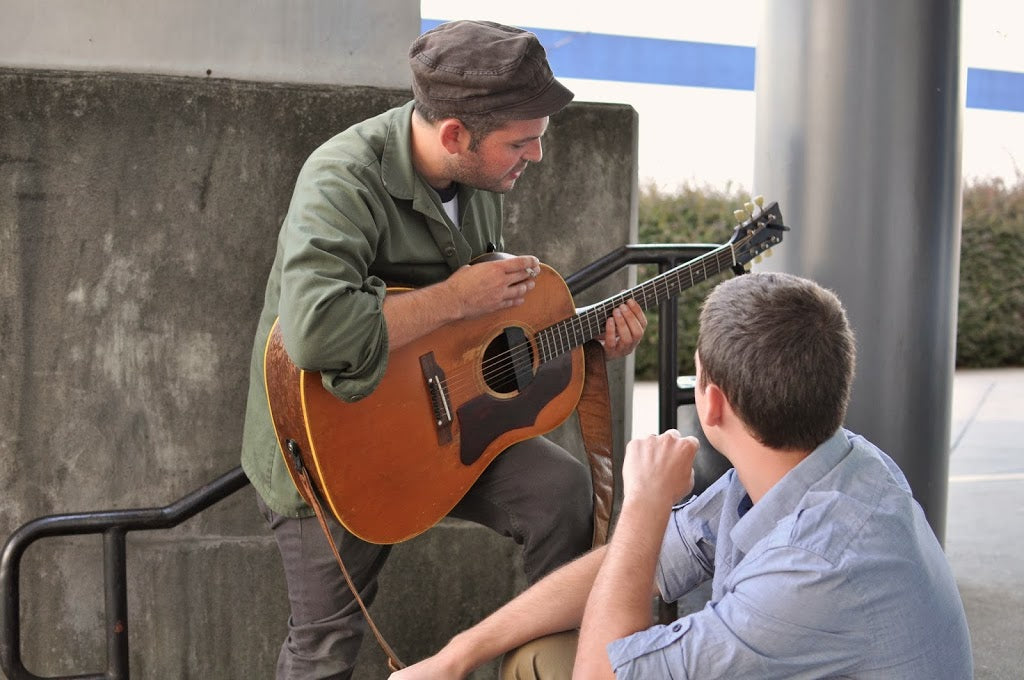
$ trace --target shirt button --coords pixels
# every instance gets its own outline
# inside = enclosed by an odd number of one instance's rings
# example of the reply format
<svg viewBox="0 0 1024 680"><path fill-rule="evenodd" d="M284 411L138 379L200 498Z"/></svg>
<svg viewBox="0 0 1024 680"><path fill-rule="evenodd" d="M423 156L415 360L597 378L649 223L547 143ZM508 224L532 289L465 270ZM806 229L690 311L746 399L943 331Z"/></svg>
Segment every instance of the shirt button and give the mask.
<svg viewBox="0 0 1024 680"><path fill-rule="evenodd" d="M677 623L672 626L672 632L678 632L682 628L681 624Z"/></svg>
<svg viewBox="0 0 1024 680"><path fill-rule="evenodd" d="M454 257L456 254L456 250L453 246L449 246L444 249L444 255L447 257Z"/></svg>

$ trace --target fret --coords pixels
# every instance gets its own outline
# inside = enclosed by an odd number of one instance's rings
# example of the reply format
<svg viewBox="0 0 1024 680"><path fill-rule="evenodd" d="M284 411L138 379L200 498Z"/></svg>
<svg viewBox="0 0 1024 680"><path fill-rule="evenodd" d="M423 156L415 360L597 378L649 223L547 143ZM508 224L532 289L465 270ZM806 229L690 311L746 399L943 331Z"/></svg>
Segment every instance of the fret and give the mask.
<svg viewBox="0 0 1024 680"><path fill-rule="evenodd" d="M677 266L632 288L591 306L538 332L536 338L542 361L550 360L583 344L588 341L602 336L608 319L612 317L615 309L629 299L633 299L645 310L652 309L683 290L708 280L725 269L740 265L738 247L745 249L751 237L749 233L741 239L737 236L732 240L699 257ZM758 227L765 228L760 222ZM781 237L775 237L776 243Z"/></svg>
<svg viewBox="0 0 1024 680"><path fill-rule="evenodd" d="M559 325L559 333L557 337L559 342L558 347L558 353L560 354L567 350L572 346L569 344L570 338L566 323L564 322Z"/></svg>

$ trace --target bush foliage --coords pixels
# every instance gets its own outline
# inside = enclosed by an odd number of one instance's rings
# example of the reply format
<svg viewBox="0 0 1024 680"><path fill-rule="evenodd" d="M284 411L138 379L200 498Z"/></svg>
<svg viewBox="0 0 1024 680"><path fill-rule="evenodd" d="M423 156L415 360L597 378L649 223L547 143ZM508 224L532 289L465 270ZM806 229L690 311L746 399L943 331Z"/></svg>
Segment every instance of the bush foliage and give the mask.
<svg viewBox="0 0 1024 680"><path fill-rule="evenodd" d="M664 194L651 186L642 191L639 203L639 240L643 243L723 243L731 236L735 223L733 212L747 197L741 199L739 193L728 188L724 190L685 187L676 194ZM679 356L678 375L693 374L693 356L696 346L697 321L700 304L714 285L730 274L723 274L682 292L679 296L679 313L678 324ZM647 313L649 321L648 330L636 352L636 365L635 374L638 379L656 380L658 369L657 309ZM638 281L645 281L658 273L655 265L638 267Z"/></svg>
<svg viewBox="0 0 1024 680"><path fill-rule="evenodd" d="M960 274L958 309L957 366L974 368L1024 365L1024 176L1012 187L1006 186L1000 179L973 183L964 189L961 245Z"/></svg>
<svg viewBox="0 0 1024 680"><path fill-rule="evenodd" d="M1010 188L999 180L978 181L964 186L963 201L956 366L974 368L1024 365L1024 182L1023 178ZM750 198L738 190L685 187L675 193L663 193L651 186L641 191L639 206L639 239L641 243L723 243L731 236L735 222L732 212ZM692 374L699 308L702 301L713 286L729 274L723 274L680 294L678 331L679 345L678 375ZM656 309L649 312L649 329L636 353L636 378L643 380L657 380L658 365ZM638 281L645 281L658 273L655 266L642 266L638 272Z"/></svg>

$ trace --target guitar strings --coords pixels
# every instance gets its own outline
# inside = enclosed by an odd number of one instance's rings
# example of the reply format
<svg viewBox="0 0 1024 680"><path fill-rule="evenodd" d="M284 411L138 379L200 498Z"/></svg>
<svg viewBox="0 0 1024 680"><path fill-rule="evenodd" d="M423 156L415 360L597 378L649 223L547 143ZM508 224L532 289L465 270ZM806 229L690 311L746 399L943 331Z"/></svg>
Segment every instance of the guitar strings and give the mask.
<svg viewBox="0 0 1024 680"><path fill-rule="evenodd" d="M670 279L683 280L683 269L688 270L691 286L698 281L692 270L699 264L706 265L706 261L699 263L691 263L656 279L651 280L634 290L623 292L596 306L539 332L535 336L541 355L539 363L543 363L575 347L603 331L609 314L608 310L613 309L631 298L640 298L641 306L645 308L652 294L655 304L662 295L662 289L667 297L673 289L667 284ZM514 345L484 362L481 366L484 381L490 385L511 381L516 371L517 363L531 360L531 345L528 341ZM464 371L444 382L445 387L451 392L459 390L472 375ZM714 251L708 255L716 255L721 269L721 252ZM704 265L701 280L708 278ZM580 336L583 330L589 331L589 335ZM637 290L644 294L636 295ZM549 349L554 343L554 350Z"/></svg>
<svg viewBox="0 0 1024 680"><path fill-rule="evenodd" d="M726 244L701 257L679 266L634 288L616 295L578 314L556 323L536 333L534 337L540 354L538 364L542 364L596 337L603 331L611 311L631 298L636 299L644 310L681 290L678 284L684 280L683 273L688 274L691 286L709 279L713 275L736 263L735 250L753 238L753 232L731 244ZM531 359L531 342L527 341L516 344L482 362L480 368L485 383L489 385L511 382L516 374L516 366ZM475 384L475 367L467 365L442 381L442 387L452 395L468 383ZM715 261L715 269L708 273L708 260ZM675 287L668 285L669 280L677 282Z"/></svg>
<svg viewBox="0 0 1024 680"><path fill-rule="evenodd" d="M665 300L678 290L678 285L674 288L667 284L672 278L678 283L684 280L683 273L688 272L691 286L710 278L710 274L716 274L735 261L729 243L701 257L684 264L629 291L625 291L574 316L563 320L535 334L541 354L539 363L543 363L570 350L595 337L604 329L609 312L632 297L646 310L652 301L657 304L663 293ZM517 361L529 360L531 353L531 345L528 341L511 346L508 350L497 354L482 363L481 370L485 383L492 385L511 381L516 372ZM442 381L442 386L452 395L468 382L475 383L473 366L468 366ZM709 274L707 267L708 259L715 259L716 269ZM734 245L741 245L751 237L745 237ZM592 333L588 336L580 335L585 328ZM694 277L699 267L701 276Z"/></svg>
<svg viewBox="0 0 1024 680"><path fill-rule="evenodd" d="M717 266L712 274L723 270L723 264L734 261L732 257L723 260L722 256L731 251L726 245L703 257L672 270L633 289L614 296L608 300L539 332L536 336L541 352L541 363L563 353L602 332L610 311L631 298L638 298L643 308L650 304L650 293L653 293L653 300L656 304L663 291L668 295L679 287L670 288L668 281L674 278L678 282L683 280L683 271L689 274L691 286L699 281L695 274L699 264L701 270L699 280L710 279L707 269L707 259L715 259ZM520 343L486 361L481 367L485 382L500 384L514 376L516 369L516 361L528 360L530 356L530 343ZM554 352L549 355L545 348L546 336L554 334L550 332L571 327L573 335L566 334L567 344L559 344ZM459 385L457 378L447 382L448 390L458 389ZM588 337L579 335L585 329L591 333Z"/></svg>

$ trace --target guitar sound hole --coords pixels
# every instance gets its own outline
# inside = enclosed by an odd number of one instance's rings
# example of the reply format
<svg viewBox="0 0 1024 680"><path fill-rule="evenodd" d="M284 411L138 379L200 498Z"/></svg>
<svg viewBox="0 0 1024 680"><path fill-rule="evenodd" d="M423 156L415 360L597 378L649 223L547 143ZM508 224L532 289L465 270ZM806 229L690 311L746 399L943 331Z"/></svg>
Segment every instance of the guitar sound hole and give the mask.
<svg viewBox="0 0 1024 680"><path fill-rule="evenodd" d="M482 367L483 379L489 388L498 394L510 394L524 389L533 380L533 349L523 330L518 327L507 327L489 343L484 352Z"/></svg>

